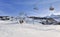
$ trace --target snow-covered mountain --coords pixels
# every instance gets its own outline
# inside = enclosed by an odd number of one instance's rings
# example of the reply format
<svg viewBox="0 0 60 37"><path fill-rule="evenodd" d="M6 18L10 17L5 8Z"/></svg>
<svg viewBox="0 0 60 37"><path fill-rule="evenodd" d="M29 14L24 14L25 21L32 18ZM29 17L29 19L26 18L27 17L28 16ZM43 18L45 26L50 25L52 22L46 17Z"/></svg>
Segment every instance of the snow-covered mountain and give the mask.
<svg viewBox="0 0 60 37"><path fill-rule="evenodd" d="M54 19L58 22L60 22L60 15L55 15L53 14L49 16L45 16L48 18L53 18Z"/></svg>
<svg viewBox="0 0 60 37"><path fill-rule="evenodd" d="M60 25L43 25L39 23L37 23L33 24L24 22L25 23L20 24L19 22L15 20L11 21L10 20L8 21L0 21L0 37L60 37ZM27 17L26 21L27 19L27 22L29 21L32 22L31 20L33 19L28 19Z"/></svg>

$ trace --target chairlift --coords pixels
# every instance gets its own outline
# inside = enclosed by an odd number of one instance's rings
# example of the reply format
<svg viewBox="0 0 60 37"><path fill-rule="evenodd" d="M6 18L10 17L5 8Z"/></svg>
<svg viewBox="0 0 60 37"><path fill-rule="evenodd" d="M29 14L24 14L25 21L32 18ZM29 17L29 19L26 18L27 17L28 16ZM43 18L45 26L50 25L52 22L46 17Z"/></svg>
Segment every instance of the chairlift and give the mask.
<svg viewBox="0 0 60 37"><path fill-rule="evenodd" d="M38 10L38 8L36 7L32 8L35 10Z"/></svg>
<svg viewBox="0 0 60 37"><path fill-rule="evenodd" d="M51 6L49 9L51 11L55 10L53 9L55 8Z"/></svg>
<svg viewBox="0 0 60 37"><path fill-rule="evenodd" d="M34 9L33 7L34 10L39 10L38 5L40 3L36 2L34 5Z"/></svg>

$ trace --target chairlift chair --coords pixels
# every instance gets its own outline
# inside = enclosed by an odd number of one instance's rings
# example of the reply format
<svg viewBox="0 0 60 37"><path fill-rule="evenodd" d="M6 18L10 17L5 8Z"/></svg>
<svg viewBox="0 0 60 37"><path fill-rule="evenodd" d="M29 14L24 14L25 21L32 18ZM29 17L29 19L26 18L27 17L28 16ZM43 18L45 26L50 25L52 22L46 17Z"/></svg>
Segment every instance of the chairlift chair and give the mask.
<svg viewBox="0 0 60 37"><path fill-rule="evenodd" d="M49 9L51 11L55 10L53 9L55 8L51 6Z"/></svg>

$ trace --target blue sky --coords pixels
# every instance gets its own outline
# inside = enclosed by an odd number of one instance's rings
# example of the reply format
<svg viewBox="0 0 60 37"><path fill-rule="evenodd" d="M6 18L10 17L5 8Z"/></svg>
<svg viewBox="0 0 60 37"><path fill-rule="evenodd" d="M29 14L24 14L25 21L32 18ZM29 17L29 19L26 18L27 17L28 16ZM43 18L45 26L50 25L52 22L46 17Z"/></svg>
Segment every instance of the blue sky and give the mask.
<svg viewBox="0 0 60 37"><path fill-rule="evenodd" d="M18 16L20 12L24 12L25 13L29 16L46 16L52 13L49 11L50 4L51 5L55 8L55 9L53 14L60 15L60 0L0 0L0 15L5 15L14 16ZM36 5L39 10L35 10L33 9L35 6Z"/></svg>

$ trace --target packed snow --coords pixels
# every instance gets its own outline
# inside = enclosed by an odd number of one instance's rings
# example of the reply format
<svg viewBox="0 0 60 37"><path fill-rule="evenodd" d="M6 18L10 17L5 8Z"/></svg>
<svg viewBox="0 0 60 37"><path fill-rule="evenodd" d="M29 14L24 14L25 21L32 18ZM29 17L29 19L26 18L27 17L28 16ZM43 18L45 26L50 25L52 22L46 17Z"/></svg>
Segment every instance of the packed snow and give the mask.
<svg viewBox="0 0 60 37"><path fill-rule="evenodd" d="M0 21L0 37L60 37L60 25L48 25L36 24L25 23L21 24L19 22L15 21Z"/></svg>

